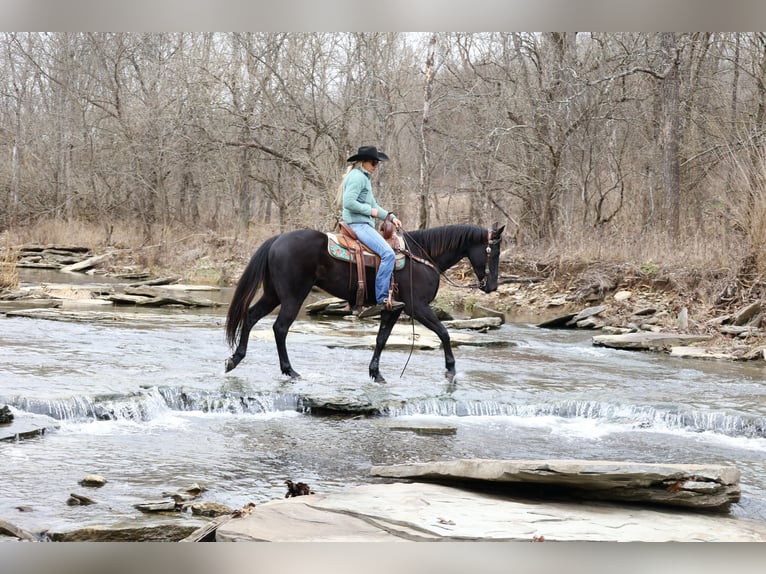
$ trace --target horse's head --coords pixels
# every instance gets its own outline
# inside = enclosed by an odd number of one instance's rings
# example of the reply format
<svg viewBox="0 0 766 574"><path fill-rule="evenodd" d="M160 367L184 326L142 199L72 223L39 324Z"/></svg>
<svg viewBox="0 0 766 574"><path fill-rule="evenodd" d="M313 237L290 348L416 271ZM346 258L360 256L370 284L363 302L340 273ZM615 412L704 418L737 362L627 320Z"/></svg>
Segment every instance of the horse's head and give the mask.
<svg viewBox="0 0 766 574"><path fill-rule="evenodd" d="M474 271L479 281L479 288L487 294L496 290L498 285L498 279L500 248L504 226L497 228L496 223L492 229L487 230L487 235L484 239L484 241L473 246L469 249L468 256Z"/></svg>

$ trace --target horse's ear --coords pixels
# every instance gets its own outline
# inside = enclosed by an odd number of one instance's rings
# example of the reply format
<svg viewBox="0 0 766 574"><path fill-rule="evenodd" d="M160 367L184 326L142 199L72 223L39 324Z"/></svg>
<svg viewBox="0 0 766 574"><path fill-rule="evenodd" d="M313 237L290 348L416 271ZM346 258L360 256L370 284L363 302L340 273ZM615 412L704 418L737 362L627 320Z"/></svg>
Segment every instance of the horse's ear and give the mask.
<svg viewBox="0 0 766 574"><path fill-rule="evenodd" d="M498 228L497 225L499 224L495 223L493 226L493 234L499 237L503 232L505 228L505 225L502 226Z"/></svg>

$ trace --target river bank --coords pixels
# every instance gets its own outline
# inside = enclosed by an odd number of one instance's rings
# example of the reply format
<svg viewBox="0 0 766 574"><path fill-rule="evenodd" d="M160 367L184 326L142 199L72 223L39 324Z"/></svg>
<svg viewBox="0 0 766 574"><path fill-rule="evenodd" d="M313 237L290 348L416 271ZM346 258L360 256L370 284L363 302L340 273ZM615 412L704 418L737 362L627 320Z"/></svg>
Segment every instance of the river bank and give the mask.
<svg viewBox="0 0 766 574"><path fill-rule="evenodd" d="M556 327L581 328L613 334L647 332L699 336L700 341L688 343L690 356L715 359L763 360L766 346L760 284L756 278L723 276L719 273L662 268L658 265L575 261L546 262L527 258L507 250L501 257L498 289L489 295L470 287L475 278L466 260L444 275L435 304L470 316L478 305L503 313L507 321L522 321ZM82 245L16 245L16 268L49 269L131 281L131 289L113 297L114 303L148 305L177 304L192 307L219 304L199 297L168 296L168 290L157 291L157 286L204 290L206 284L212 288L233 287L248 260L244 255L223 257L215 262L207 255L192 263L183 258L167 258L179 266L147 265L142 250L111 247L94 252ZM11 300L48 297L38 286L27 286L26 291L15 289L0 290L0 299ZM59 293L50 298L72 299L91 299L93 294ZM556 318L573 319L585 310L589 311L589 320L568 324Z"/></svg>
<svg viewBox="0 0 766 574"><path fill-rule="evenodd" d="M392 377L385 387L368 382L366 368L376 322L336 318L306 318L292 331L292 347L303 381L287 382L280 376L268 321L252 335L257 349L232 376L222 373L226 353L220 323L224 306L196 311L177 305L132 313L128 307L85 311L71 300L52 296L92 294L109 282L117 290L138 278L118 279L106 261L91 269L64 276L86 281L82 288L59 290L45 282L51 304L70 301L72 309L52 308L50 312L68 315L62 322L41 321L14 314L3 316L4 362L10 365L1 400L15 409L55 416L60 428L39 438L0 445L20 477L1 500L4 518L32 532L72 532L137 516L135 505L195 482L208 488L204 498L238 510L251 501L259 506L285 496L285 480L304 481L322 497L373 481L367 474L372 465L472 457L541 459L590 457L603 460L731 463L742 470L743 500L731 510L736 518L764 520L762 465L763 422L761 370L750 364L670 360L643 353L616 353L593 348L591 337L605 330L574 326L574 334L534 326L582 310L621 304L632 318L648 296L636 288L627 299L622 287L599 301L567 301L566 291L544 279L519 281L505 268L501 288L491 296L446 284L441 303L446 305L453 294L467 316L483 306L507 309L506 324L479 336L488 346L458 346L458 385L442 380L443 360L437 348L419 344L405 377L395 376L407 359L411 344L388 347L383 360ZM85 494L75 484L90 472L109 479L90 506L68 506L68 494ZM539 307L531 325L515 320L509 300ZM318 398L337 407L329 417L312 412ZM350 416L337 413L339 408L367 408ZM472 279L455 274L449 280L466 284ZM587 320L610 316L607 308ZM167 275L153 271L143 282ZM97 320L74 321L77 314ZM407 337L410 324L400 325Z"/></svg>

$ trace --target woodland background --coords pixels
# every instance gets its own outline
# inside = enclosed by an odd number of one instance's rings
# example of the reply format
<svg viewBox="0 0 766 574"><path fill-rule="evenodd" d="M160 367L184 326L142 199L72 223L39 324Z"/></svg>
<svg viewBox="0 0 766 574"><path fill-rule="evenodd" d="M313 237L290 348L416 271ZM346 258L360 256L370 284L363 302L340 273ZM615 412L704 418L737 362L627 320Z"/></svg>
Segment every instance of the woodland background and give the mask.
<svg viewBox="0 0 766 574"><path fill-rule="evenodd" d="M375 177L376 198L410 229L453 223L503 224L514 254L553 258L636 262L642 266L698 266L717 274L761 276L766 270L766 153L763 140L766 109L766 33L520 33L16 33L0 32L0 231L9 242L59 240L106 245L162 246L165 253L189 250L196 237L236 247L244 257L270 234L302 227L331 229L337 214L332 203L348 157L361 145L376 145L391 157Z"/></svg>

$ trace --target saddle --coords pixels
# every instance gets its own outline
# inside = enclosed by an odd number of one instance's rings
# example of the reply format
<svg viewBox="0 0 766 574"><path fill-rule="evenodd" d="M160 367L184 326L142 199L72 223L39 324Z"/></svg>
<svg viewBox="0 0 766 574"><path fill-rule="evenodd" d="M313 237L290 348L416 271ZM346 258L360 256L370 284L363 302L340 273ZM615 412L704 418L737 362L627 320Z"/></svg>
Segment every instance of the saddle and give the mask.
<svg viewBox="0 0 766 574"><path fill-rule="evenodd" d="M332 257L349 262L351 266L356 265L358 279L356 305L362 307L367 293L365 267L375 268L376 273L381 258L360 241L351 227L343 221L339 221L340 233L327 232L328 242L328 252ZM383 228L382 234L396 254L395 270L401 270L405 265L406 260L405 253L405 242L403 236L392 231L393 225L389 223L390 228ZM392 285L394 280L392 274Z"/></svg>

